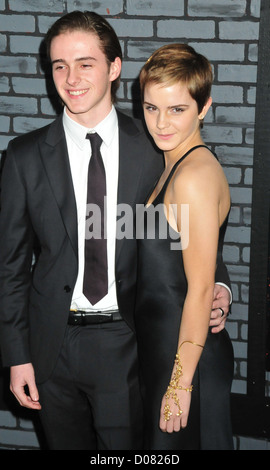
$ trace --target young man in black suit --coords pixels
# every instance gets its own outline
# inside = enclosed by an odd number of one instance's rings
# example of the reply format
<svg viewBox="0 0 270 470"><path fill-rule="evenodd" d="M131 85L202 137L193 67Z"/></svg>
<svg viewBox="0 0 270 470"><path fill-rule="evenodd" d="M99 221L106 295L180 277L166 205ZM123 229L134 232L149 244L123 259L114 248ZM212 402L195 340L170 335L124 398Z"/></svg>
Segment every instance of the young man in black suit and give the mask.
<svg viewBox="0 0 270 470"><path fill-rule="evenodd" d="M3 176L1 201L0 310L2 356L4 365L11 368L11 389L21 405L39 411L50 449L142 449L142 420L133 314L136 280L136 237L122 238L117 236L117 206L127 204L134 214L136 204L142 204L163 167L162 158L152 146L140 123L116 111L114 104L121 70L122 54L117 36L106 20L92 12L73 12L59 19L48 32L47 41L55 86L64 106L63 114L48 126L15 139L9 145ZM88 172L91 148L97 159L102 155L103 166L98 159L99 171L97 193L104 187L104 165L106 178L104 199L107 204L105 213L106 247L88 247L87 225L90 219L90 212L86 211ZM217 285L214 316L220 316L220 312L228 313L227 289ZM101 139L101 150L94 151L91 134L97 133ZM223 264L219 263L217 280L228 283ZM95 296L84 289L85 285L93 287ZM92 195L87 204L97 204ZM34 251L36 255L34 268L32 264ZM212 322L220 324L220 317ZM84 279L92 273L93 279ZM104 256L94 257L102 251ZM99 272L94 269L97 261ZM27 384L29 393L24 390Z"/></svg>

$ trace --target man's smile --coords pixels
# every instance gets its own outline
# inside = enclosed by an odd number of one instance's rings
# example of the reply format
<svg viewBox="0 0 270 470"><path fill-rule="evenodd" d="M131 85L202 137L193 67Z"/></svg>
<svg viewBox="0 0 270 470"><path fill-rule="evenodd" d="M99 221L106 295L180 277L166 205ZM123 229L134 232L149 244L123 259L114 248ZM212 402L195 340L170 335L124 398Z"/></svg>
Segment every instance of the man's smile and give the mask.
<svg viewBox="0 0 270 470"><path fill-rule="evenodd" d="M88 89L83 89L85 90L67 90L67 93L72 96L79 96L84 94L87 93Z"/></svg>

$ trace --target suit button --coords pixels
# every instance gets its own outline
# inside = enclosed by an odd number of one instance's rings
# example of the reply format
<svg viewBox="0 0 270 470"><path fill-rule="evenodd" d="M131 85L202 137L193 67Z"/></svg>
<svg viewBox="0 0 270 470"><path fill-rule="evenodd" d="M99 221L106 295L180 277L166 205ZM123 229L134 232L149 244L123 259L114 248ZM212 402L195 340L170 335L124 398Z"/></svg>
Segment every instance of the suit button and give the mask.
<svg viewBox="0 0 270 470"><path fill-rule="evenodd" d="M69 293L71 290L70 286L66 285L65 287L64 285L64 289L66 293Z"/></svg>

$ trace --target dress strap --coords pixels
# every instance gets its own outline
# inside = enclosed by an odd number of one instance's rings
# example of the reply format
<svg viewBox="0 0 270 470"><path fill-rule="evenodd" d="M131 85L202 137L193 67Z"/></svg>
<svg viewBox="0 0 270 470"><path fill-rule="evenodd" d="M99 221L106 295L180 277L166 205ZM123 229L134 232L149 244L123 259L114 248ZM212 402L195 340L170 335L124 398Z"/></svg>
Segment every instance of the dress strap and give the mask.
<svg viewBox="0 0 270 470"><path fill-rule="evenodd" d="M187 157L190 153L198 148L203 147L208 149L209 148L205 145L201 144L193 147L188 150L173 166L162 188L159 193L155 199L152 203L153 204L154 202L155 206L158 202L157 199L159 200L161 197L163 200L163 195L165 194L167 187L172 177L180 163Z"/></svg>

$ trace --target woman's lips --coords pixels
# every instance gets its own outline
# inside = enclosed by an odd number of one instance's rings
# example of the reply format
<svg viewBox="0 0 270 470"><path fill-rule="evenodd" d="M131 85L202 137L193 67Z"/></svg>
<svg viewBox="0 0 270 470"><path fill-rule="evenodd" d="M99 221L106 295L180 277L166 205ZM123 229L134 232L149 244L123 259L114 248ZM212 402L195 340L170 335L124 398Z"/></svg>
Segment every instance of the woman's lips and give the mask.
<svg viewBox="0 0 270 470"><path fill-rule="evenodd" d="M162 140L168 140L174 135L172 134L157 134L157 137Z"/></svg>

